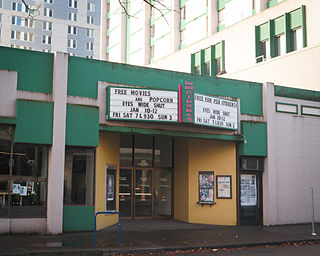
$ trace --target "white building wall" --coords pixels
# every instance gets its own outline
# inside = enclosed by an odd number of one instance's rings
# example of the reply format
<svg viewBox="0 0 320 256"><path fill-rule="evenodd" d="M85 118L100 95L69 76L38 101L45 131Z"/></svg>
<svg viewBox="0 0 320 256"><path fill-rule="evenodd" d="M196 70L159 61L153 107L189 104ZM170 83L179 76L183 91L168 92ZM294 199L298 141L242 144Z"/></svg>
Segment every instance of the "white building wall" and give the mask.
<svg viewBox="0 0 320 256"><path fill-rule="evenodd" d="M261 82L269 81L276 84L285 85L292 87L314 90L319 90L320 79L318 73L320 50L320 33L318 32L320 5L320 1L286 0L271 8L266 9L255 15L247 18L207 38L194 43L187 47L157 61L149 65L151 67L190 73L191 71L191 54L207 48L224 40L225 42L225 66L226 74L220 76L222 77ZM267 60L262 63L256 63L256 58L255 27L292 11L301 7L302 5L306 5L306 17L307 47L297 51ZM260 5L265 5L265 1L260 1Z"/></svg>
<svg viewBox="0 0 320 256"><path fill-rule="evenodd" d="M309 101L280 97L271 97L268 101L269 106L268 121L268 155L264 179L264 224L269 225L290 224L311 222L311 202L310 187L315 187L315 199L316 197L315 212L318 222L320 219L320 141L320 117L301 115L301 105L320 107L320 102ZM276 112L275 102L294 104L298 104L298 114L284 113Z"/></svg>

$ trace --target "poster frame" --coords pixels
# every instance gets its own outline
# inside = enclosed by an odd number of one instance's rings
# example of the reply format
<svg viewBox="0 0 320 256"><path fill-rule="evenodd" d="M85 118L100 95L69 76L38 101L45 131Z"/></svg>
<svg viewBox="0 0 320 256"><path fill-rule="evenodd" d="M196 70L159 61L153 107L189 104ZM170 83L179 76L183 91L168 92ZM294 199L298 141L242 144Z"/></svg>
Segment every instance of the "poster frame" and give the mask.
<svg viewBox="0 0 320 256"><path fill-rule="evenodd" d="M214 196L214 171L199 171L198 174L198 203L201 204L215 204ZM200 175L208 175L212 176L212 182L211 186L205 186L205 187L201 185ZM201 197L201 190L202 190L205 189L212 190L212 200L202 200Z"/></svg>
<svg viewBox="0 0 320 256"><path fill-rule="evenodd" d="M232 175L216 175L216 198L219 199L232 199ZM227 197L221 196L219 194L219 189L218 185L219 187L218 179L221 178L229 178L230 180L230 184L229 191L230 189L229 193L231 195Z"/></svg>

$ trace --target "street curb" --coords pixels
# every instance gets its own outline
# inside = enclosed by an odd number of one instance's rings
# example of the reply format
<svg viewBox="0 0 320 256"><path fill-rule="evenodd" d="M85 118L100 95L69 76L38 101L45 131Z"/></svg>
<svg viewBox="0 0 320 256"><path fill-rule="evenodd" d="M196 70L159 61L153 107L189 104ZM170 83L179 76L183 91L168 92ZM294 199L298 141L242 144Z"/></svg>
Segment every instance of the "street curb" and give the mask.
<svg viewBox="0 0 320 256"><path fill-rule="evenodd" d="M261 242L246 243L219 245L192 246L168 247L146 248L129 248L123 249L119 248L112 248L108 249L104 248L86 249L71 249L64 249L52 251L46 251L42 250L40 251L24 252L18 253L0 254L2 256L17 256L28 255L32 256L47 255L62 255L66 256L71 255L77 255L81 256L90 255L114 255L125 254L136 254L159 253L173 251L188 251L192 250L209 249L238 248L245 247L250 248L250 247L274 245L289 244L305 242L315 242L320 241L320 238L316 238L312 239L288 240L279 241Z"/></svg>

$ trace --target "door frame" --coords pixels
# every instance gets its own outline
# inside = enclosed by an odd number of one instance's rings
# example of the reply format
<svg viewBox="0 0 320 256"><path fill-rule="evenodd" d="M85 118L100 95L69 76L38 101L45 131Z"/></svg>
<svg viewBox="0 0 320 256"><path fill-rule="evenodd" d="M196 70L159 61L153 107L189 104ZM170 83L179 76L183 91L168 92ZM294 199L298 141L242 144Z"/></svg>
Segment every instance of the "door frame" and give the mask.
<svg viewBox="0 0 320 256"><path fill-rule="evenodd" d="M256 218L255 223L250 224L253 225L262 225L263 223L263 188L262 179L263 173L260 171L248 171L250 170L245 171L241 170L239 174L239 224L241 225L245 225L241 223L241 176L242 174L247 175L256 175L256 179L257 197L256 216ZM244 224L247 225L251 225L249 224Z"/></svg>
<svg viewBox="0 0 320 256"><path fill-rule="evenodd" d="M152 219L154 218L155 196L155 177L154 173L155 171L153 167L122 167L124 168L119 168L119 178L121 169L130 170L131 172L131 179L130 183L131 189L130 193L131 207L130 211L131 215L130 217L121 217L121 218L126 220L143 219ZM152 172L152 189L151 187L152 199L152 215L149 217L137 217L135 214L135 209L136 199L135 192L135 188L136 182L135 184L136 175L136 171L137 169L142 170L151 170ZM120 201L119 199L119 209L120 207Z"/></svg>

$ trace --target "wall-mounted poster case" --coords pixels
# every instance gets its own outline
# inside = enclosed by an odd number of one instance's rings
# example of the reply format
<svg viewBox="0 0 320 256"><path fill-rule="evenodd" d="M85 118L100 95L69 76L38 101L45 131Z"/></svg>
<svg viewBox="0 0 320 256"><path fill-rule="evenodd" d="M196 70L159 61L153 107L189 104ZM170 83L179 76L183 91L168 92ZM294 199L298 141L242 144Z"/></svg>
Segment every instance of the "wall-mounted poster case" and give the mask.
<svg viewBox="0 0 320 256"><path fill-rule="evenodd" d="M232 182L231 175L217 175L216 178L216 187L217 199L231 199L232 197Z"/></svg>
<svg viewBox="0 0 320 256"><path fill-rule="evenodd" d="M203 171L199 172L199 199L198 203L203 204L209 203L213 204L214 202L214 172L210 171Z"/></svg>

